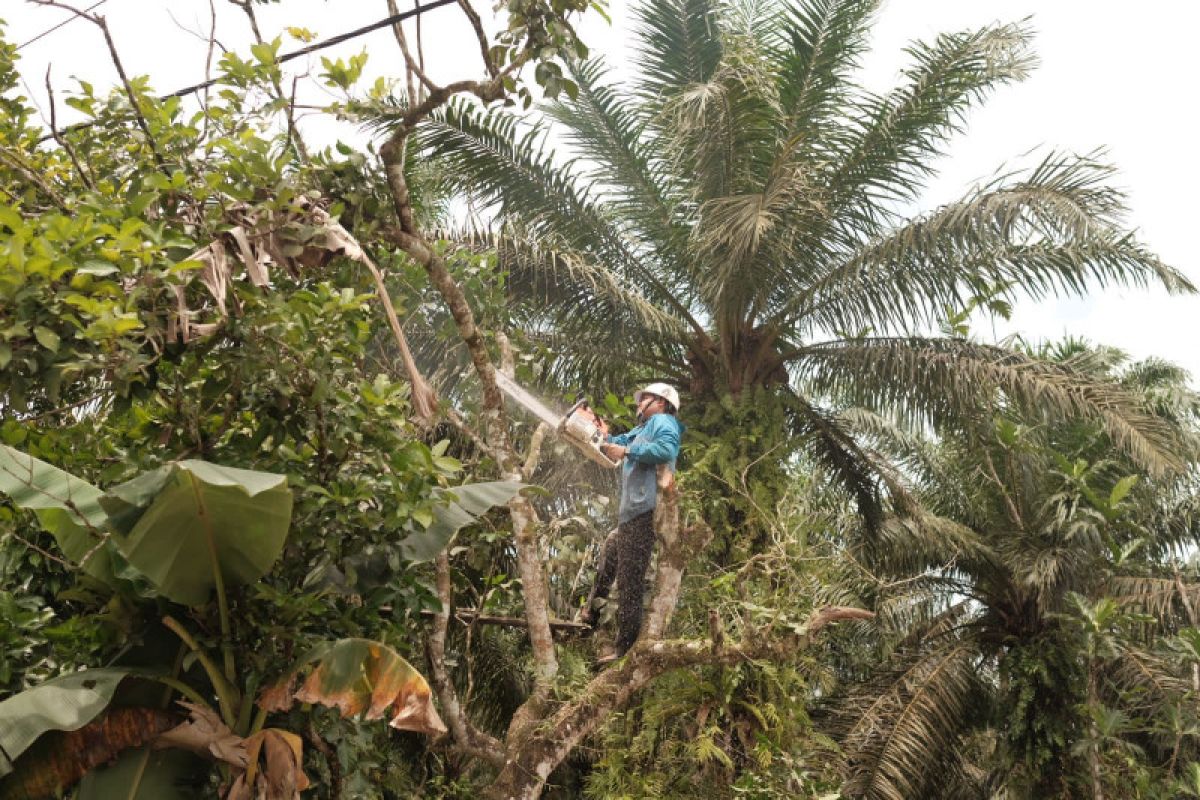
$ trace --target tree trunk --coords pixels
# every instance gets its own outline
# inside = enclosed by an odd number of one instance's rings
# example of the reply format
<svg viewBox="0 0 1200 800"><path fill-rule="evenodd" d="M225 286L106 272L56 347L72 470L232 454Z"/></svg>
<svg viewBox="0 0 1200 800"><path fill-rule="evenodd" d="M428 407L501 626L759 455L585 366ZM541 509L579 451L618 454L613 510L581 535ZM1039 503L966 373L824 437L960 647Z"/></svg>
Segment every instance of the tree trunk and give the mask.
<svg viewBox="0 0 1200 800"><path fill-rule="evenodd" d="M1094 720L1089 725L1089 730L1093 743L1088 752L1088 760L1094 800L1105 800L1103 786L1102 766L1100 762L1100 748L1101 744L1099 727ZM1088 689L1089 706L1098 707L1098 693L1096 682L1095 668L1093 667L1089 674Z"/></svg>
<svg viewBox="0 0 1200 800"><path fill-rule="evenodd" d="M861 609L825 606L812 614L803 635L774 639L758 636L728 647L708 640L639 641L624 659L594 678L575 699L562 706L518 745L509 744L508 758L485 795L490 800L530 800L539 797L550 774L587 736L595 732L609 715L628 706L635 694L657 677L669 671L703 664L731 666L745 660L760 659L792 660L811 644L816 634L831 622L848 619L869 619L874 615Z"/></svg>

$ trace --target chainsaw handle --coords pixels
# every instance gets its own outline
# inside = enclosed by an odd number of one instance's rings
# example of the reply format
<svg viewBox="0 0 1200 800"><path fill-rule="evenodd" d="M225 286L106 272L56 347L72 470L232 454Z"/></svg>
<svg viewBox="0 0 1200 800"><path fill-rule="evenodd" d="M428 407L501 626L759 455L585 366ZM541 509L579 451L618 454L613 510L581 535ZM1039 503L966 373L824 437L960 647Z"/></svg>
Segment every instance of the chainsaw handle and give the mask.
<svg viewBox="0 0 1200 800"><path fill-rule="evenodd" d="M582 411L587 413L594 422L602 435L606 438L609 434L609 427L607 422L598 414L592 409L585 398L580 398L572 407L565 416L569 417L577 411Z"/></svg>

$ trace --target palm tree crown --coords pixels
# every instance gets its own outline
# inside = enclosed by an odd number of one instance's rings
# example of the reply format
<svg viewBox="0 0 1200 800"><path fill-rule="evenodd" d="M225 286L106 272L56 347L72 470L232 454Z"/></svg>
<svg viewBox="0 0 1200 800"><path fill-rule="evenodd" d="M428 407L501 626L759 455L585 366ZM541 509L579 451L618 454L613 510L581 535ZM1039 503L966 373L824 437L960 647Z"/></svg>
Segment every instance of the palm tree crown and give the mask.
<svg viewBox="0 0 1200 800"><path fill-rule="evenodd" d="M1123 227L1123 196L1106 184L1111 170L1093 158L1052 154L1032 169L1002 174L970 190L960 200L916 216L906 215L968 111L998 87L1021 79L1032 66L1028 30L1017 25L996 25L912 45L901 84L883 95L869 92L853 82L877 4L874 0L655 0L637 9L635 76L626 87L612 84L601 61L574 64L575 96L548 106L539 121L459 103L433 119L420 133L427 152L447 160L460 189L491 210L499 249L524 315L521 326L553 348L552 378L567 386L612 386L649 378L677 380L695 401L765 388L788 397L801 442L868 504L881 475L826 408L860 404L912 421L939 426L1000 402L1095 417L1122 448L1155 470L1177 466L1166 431L1125 396L1063 366L967 340L924 335L945 312L984 290L1038 297L1082 292L1089 286L1160 282L1175 292L1192 290L1183 276L1164 265ZM551 129L570 148L570 160L557 157L546 142Z"/></svg>
<svg viewBox="0 0 1200 800"><path fill-rule="evenodd" d="M879 611L883 629L896 631L887 660L865 681L845 688L830 728L840 737L847 768L846 796L893 800L905 797L990 797L1003 784L1016 797L1098 796L1080 761L1103 743L1087 740L1103 729L1104 715L1127 714L1138 719L1105 747L1144 747L1142 762L1174 778L1181 751L1195 742L1146 737L1144 732L1168 725L1187 706L1186 724L1194 724L1194 705L1181 700L1189 693L1191 667L1170 655L1170 640L1194 622L1195 573L1171 568L1170 557L1195 550L1199 537L1195 472L1153 480L1110 448L1095 426L1075 420L1049 424L1017 414L1003 413L975 433L925 442L866 412L854 412L846 421L865 438L908 467L927 513L939 515L922 524L892 522L882 534L850 541L851 561L895 589L866 588L864 599ZM1186 372L1157 359L1130 364L1122 352L1069 340L1038 352L1044 360L1074 363L1075 369L1118 382L1179 433L1182 455L1193 466L1199 449L1200 396L1188 388ZM1129 781L1126 761L1112 757L1104 770L1105 783ZM1100 716L1089 735L1088 714Z"/></svg>

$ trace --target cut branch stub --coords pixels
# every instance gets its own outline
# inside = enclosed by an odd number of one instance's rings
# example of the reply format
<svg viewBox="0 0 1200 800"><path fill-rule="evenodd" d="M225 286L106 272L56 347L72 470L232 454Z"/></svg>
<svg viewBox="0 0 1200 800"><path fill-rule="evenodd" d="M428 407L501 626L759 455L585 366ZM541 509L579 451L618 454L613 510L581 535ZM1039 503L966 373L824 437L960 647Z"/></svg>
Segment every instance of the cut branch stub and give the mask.
<svg viewBox="0 0 1200 800"><path fill-rule="evenodd" d="M445 733L447 729L433 706L429 684L417 670L388 646L373 640L350 638L320 645L302 659L300 666L281 681L261 694L257 704L267 711L286 711L294 701L320 704L337 708L345 718L382 719L391 710L389 725L394 728L432 735ZM297 691L294 686L301 673L311 667L311 672Z"/></svg>

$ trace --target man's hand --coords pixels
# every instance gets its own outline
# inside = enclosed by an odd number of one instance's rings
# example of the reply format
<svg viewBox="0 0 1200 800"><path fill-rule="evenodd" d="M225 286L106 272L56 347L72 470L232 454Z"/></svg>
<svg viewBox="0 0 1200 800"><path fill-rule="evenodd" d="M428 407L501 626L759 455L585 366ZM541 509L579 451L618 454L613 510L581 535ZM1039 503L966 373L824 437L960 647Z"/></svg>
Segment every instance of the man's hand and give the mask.
<svg viewBox="0 0 1200 800"><path fill-rule="evenodd" d="M583 405L578 411L581 413L595 425L599 431L601 435L607 437L609 434L609 427L607 422L597 413L587 405Z"/></svg>
<svg viewBox="0 0 1200 800"><path fill-rule="evenodd" d="M625 456L628 449L622 446L610 443L601 445L601 451L609 458L614 461L621 461Z"/></svg>

